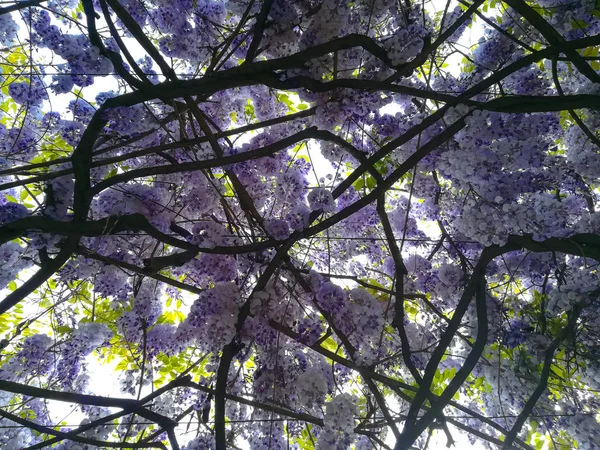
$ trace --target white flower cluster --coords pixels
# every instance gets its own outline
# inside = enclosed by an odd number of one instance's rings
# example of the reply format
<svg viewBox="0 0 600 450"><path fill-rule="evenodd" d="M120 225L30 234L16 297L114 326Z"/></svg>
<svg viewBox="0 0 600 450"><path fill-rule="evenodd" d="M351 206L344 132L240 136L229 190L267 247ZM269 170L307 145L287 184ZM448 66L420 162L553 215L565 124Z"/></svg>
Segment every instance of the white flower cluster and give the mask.
<svg viewBox="0 0 600 450"><path fill-rule="evenodd" d="M300 313L298 305L294 302L290 302L284 291L282 291L272 284L268 284L263 291L254 292L251 303L251 313L256 318L260 317L274 320L280 323L288 324L292 324L296 314Z"/></svg>
<svg viewBox="0 0 600 450"><path fill-rule="evenodd" d="M595 144L587 137L579 126L574 125L565 131L564 142L566 151L567 159L575 168L578 173L584 176L596 179L600 177L600 155Z"/></svg>
<svg viewBox="0 0 600 450"><path fill-rule="evenodd" d="M343 27L347 25L349 10L348 5L338 0L326 0L321 3L321 7L319 13L314 15L312 22L304 34L305 45L310 46L328 41L338 37Z"/></svg>
<svg viewBox="0 0 600 450"><path fill-rule="evenodd" d="M213 248L217 246L224 245L225 240L223 236L227 234L226 228L222 225L211 221L201 222L194 225L192 230L193 236L188 237L188 241L201 247L208 248Z"/></svg>
<svg viewBox="0 0 600 450"><path fill-rule="evenodd" d="M111 435L115 430L115 426L110 422L93 428L82 433L82 436L92 439L103 441L108 441ZM86 425L111 413L108 408L93 406L86 410L87 416L80 424L80 426Z"/></svg>
<svg viewBox="0 0 600 450"><path fill-rule="evenodd" d="M406 320L404 324L404 328L407 336L410 348L414 350L422 348L426 346L427 341L427 335L431 333L422 325L411 320Z"/></svg>
<svg viewBox="0 0 600 450"><path fill-rule="evenodd" d="M441 264L438 270L438 276L441 282L448 286L457 286L462 279L464 275L463 271L459 265L455 264Z"/></svg>
<svg viewBox="0 0 600 450"><path fill-rule="evenodd" d="M577 440L578 444L578 450L595 450L600 448L600 425L593 415L589 414L577 414L569 418L570 425L568 426L569 434Z"/></svg>
<svg viewBox="0 0 600 450"><path fill-rule="evenodd" d="M347 333L348 337L354 345L358 348L359 352L356 356L356 363L364 365L371 365L378 359L379 355L381 333L385 325L385 303L380 302L364 289L354 288L349 293L351 301L346 303L344 312L335 319L338 326Z"/></svg>
<svg viewBox="0 0 600 450"><path fill-rule="evenodd" d="M577 303L587 304L590 300L590 293L600 285L600 280L597 276L591 275L583 279L574 280L557 288L552 290L548 295L548 299L547 310L555 312L569 311Z"/></svg>
<svg viewBox="0 0 600 450"><path fill-rule="evenodd" d="M347 393L336 395L326 406L326 411L324 419L325 427L327 429L352 433L355 426L355 420L354 418L357 413L356 397Z"/></svg>
<svg viewBox="0 0 600 450"><path fill-rule="evenodd" d="M444 120L448 123L453 123L457 120L468 114L470 109L467 105L463 104L457 104L457 105L449 108L444 115Z"/></svg>
<svg viewBox="0 0 600 450"><path fill-rule="evenodd" d="M581 217L574 227L577 233L593 233L600 234L600 212L593 212L595 213L588 214Z"/></svg>
<svg viewBox="0 0 600 450"><path fill-rule="evenodd" d="M547 194L530 194L522 198L519 203L506 203L502 206L489 203L480 203L474 200L466 202L462 215L456 222L457 228L466 236L478 241L487 246L494 244L502 245L506 243L509 234L532 234L534 240L541 240L556 236L566 236L570 231L565 221L570 217L564 203Z"/></svg>
<svg viewBox="0 0 600 450"><path fill-rule="evenodd" d="M313 367L310 367L298 377L294 385L297 394L298 402L302 405L308 408L320 405L324 402L328 390L327 385L327 381L321 370Z"/></svg>
<svg viewBox="0 0 600 450"><path fill-rule="evenodd" d="M198 345L208 351L216 351L232 340L235 335L239 309L238 304L240 294L237 286L231 283L219 284L213 288L203 291L191 308L188 317L180 326L178 332L182 337L186 336L195 338Z"/></svg>
<svg viewBox="0 0 600 450"><path fill-rule="evenodd" d="M503 410L518 414L520 411L516 400L520 399L524 402L529 395L528 393L533 392L537 384L532 380L526 380L518 377L513 370L509 370L509 364L498 357L496 352L487 358L491 365L482 365L482 374L486 382L494 387L495 395L482 396L483 404L482 410L488 415L502 414Z"/></svg>
<svg viewBox="0 0 600 450"><path fill-rule="evenodd" d="M191 441L185 446L184 445L183 450L214 450L215 446L214 440L214 436L207 434L201 434Z"/></svg>
<svg viewBox="0 0 600 450"><path fill-rule="evenodd" d="M393 66L396 66L405 63L419 54L423 47L423 40L420 34L421 28L416 25L409 25L409 27L400 29L390 38L385 41L384 45L388 52L388 56Z"/></svg>
<svg viewBox="0 0 600 450"><path fill-rule="evenodd" d="M478 241L487 246L494 244L502 244L506 243L509 232L505 225L504 218L499 209L488 204L478 205L474 200L466 204L462 215L456 222L457 228L467 237Z"/></svg>
<svg viewBox="0 0 600 450"><path fill-rule="evenodd" d="M211 185L204 175L197 172L191 172L191 173L173 177L175 181L181 185L182 191L182 201L186 208L191 213L200 214L204 214L214 210L217 206L219 201L218 194L214 186L219 186L218 181L213 181L214 185Z"/></svg>
<svg viewBox="0 0 600 450"><path fill-rule="evenodd" d="M352 442L355 436L353 432L354 426L354 416L357 411L355 397L347 393L338 395L330 402L326 405L326 412L324 420L325 425L318 438L317 447L318 450L335 450L343 448L350 448Z"/></svg>
<svg viewBox="0 0 600 450"><path fill-rule="evenodd" d="M4 419L0 423L0 424L10 430L6 432L0 438L0 443L4 450L21 450L31 445L34 440L33 432L26 428L22 428L14 422ZM16 427L13 431L8 427Z"/></svg>
<svg viewBox="0 0 600 450"><path fill-rule="evenodd" d="M0 45L5 47L9 47L17 36L17 32L19 28L17 24L12 18L10 14L6 13L0 15Z"/></svg>
<svg viewBox="0 0 600 450"><path fill-rule="evenodd" d="M335 211L335 201L330 190L325 188L316 188L311 190L307 197L311 211L320 210L325 213Z"/></svg>
<svg viewBox="0 0 600 450"><path fill-rule="evenodd" d="M560 291L558 289L551 291L549 295L548 309L550 310L569 311L581 296L579 292L573 290L574 286L562 286Z"/></svg>
<svg viewBox="0 0 600 450"><path fill-rule="evenodd" d="M153 411L164 416L170 417L174 417L181 413L184 407L184 401L180 392L174 391L170 391L165 393L153 400Z"/></svg>
<svg viewBox="0 0 600 450"><path fill-rule="evenodd" d="M2 261L2 270L0 270L0 289L2 289L15 279L16 275L23 269L27 267L27 262L21 256L24 250L20 245L14 242L8 242L0 246L0 261Z"/></svg>
<svg viewBox="0 0 600 450"><path fill-rule="evenodd" d="M73 335L73 341L78 343L80 351L85 354L89 353L94 350L105 342L111 339L113 334L106 324L95 322L85 322L79 324L78 328Z"/></svg>

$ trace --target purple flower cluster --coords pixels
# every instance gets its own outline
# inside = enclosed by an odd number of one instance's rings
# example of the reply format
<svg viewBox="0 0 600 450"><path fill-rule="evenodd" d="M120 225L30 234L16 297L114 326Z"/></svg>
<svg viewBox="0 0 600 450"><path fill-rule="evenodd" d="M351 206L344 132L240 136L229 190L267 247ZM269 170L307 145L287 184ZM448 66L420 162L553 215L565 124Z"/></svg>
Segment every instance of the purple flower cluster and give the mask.
<svg viewBox="0 0 600 450"><path fill-rule="evenodd" d="M484 2L485 22L454 5L436 13L431 5L387 0L350 1L136 0L84 2L84 11L72 0L56 0L0 14L0 44L6 51L0 107L0 178L5 189L0 196L0 288L10 301L0 300L0 379L75 392L94 390L95 375L86 368L92 358L116 364L123 393L142 396L188 372L203 392L181 386L152 399L143 408L171 418L189 409L216 433L201 430L180 445L187 450L218 448L224 419L227 441L257 449L315 448L364 450L393 433L383 413L405 416L413 400L398 383L420 383L415 368L437 396L455 387L452 378L471 372L449 398L461 404L460 423L501 442L540 385L551 346L555 346L547 387L531 412L545 419L543 429L530 420L517 437L533 447L549 441L571 448L596 449L600 345L598 260L600 156L596 136L600 127L597 41L600 28L595 1L539 0L535 2ZM157 428L130 414L80 435L109 442L142 440ZM3 409L54 427L53 416L41 400L0 391ZM0 446L12 449L39 444L43 438L2 419ZM108 414L106 409L83 405L84 424ZM218 417L214 391L226 388L225 417ZM110 58L121 54L128 77L117 76ZM468 42L466 27L484 27L478 43ZM461 50L466 54L458 72L448 64ZM445 42L437 41L457 20L464 21ZM285 409L311 420L286 420ZM426 432L406 444L425 446ZM451 417L456 403L442 405ZM76 444L62 443L57 448L74 449ZM561 339L567 323L574 329ZM18 305L5 306L21 295Z"/></svg>

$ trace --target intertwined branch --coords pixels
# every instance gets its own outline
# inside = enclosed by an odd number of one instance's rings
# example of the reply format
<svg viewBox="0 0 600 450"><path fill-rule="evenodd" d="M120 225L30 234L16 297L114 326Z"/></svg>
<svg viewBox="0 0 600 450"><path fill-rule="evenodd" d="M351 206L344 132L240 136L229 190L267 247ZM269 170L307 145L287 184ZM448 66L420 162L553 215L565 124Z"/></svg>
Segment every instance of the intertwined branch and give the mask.
<svg viewBox="0 0 600 450"><path fill-rule="evenodd" d="M241 331L250 314L254 294L266 288L276 273L285 272L310 295L314 295L291 251L298 243L325 232L368 205L375 204L396 271L394 289L385 293L396 300L393 323L402 343L402 359L417 386L387 376L373 367L365 367L354 360L355 348L324 311L320 311L348 357L329 351L318 342L306 347L356 372L364 379L386 421L398 440L394 450L408 450L423 432L441 420L451 441L448 423L505 448L532 448L516 436L546 387L554 351L576 326L578 311L571 312L568 324L547 350L541 380L513 427L509 430L452 400L481 358L488 336L485 271L489 263L499 256L522 248L531 252L564 253L600 261L600 236L589 234L535 241L531 236L511 235L506 245L487 247L468 275L460 301L436 345L424 370L414 366L404 324L404 278L406 271L400 249L385 210L385 199L391 188L433 151L443 152L447 143L465 126L468 115L446 125L385 177L375 168L388 154L442 122L450 107L462 104L476 110L521 114L539 112L568 111L581 127L585 126L573 110L599 107L599 95L564 95L555 76L559 96L502 96L481 101L481 95L516 71L547 58L556 60L564 54L579 72L596 83L600 78L577 50L600 45L600 35L566 41L532 8L522 0L505 0L510 6L542 34L548 43L543 49L527 53L458 95L397 84L428 60L464 21L477 11L483 1L473 2L462 17L406 64L393 66L385 49L366 35L350 34L279 59L261 59L261 45L272 2L264 1L254 21L246 61L239 66L181 81L142 29L117 0L100 1L111 36L116 39L134 73L128 72L120 55L105 48L98 30L92 1L83 1L90 42L112 61L117 75L130 86L129 92L109 99L96 111L71 157L5 169L0 174L27 176L1 185L2 190L72 175L75 185L71 221L59 221L43 216L31 216L0 226L0 244L42 232L64 237L58 253L40 258L40 266L32 277L0 301L0 315L10 311L52 277L69 259L83 255L197 294L202 290L159 273L170 267L182 266L202 253L252 256L268 249L273 251L237 317L236 336L222 350L213 388L194 383L187 377L180 377L139 401L59 392L0 380L0 390L27 396L92 405L122 408L120 412L66 433L45 427L0 409L1 416L54 438L30 448L41 448L66 439L98 446L121 448L166 448L163 443L101 442L79 436L86 430L128 414L136 414L149 420L168 433L171 448L179 448L173 431L179 422L152 412L147 406L155 397L174 388L191 387L213 395L215 405L214 434L218 450L228 447L225 407L226 399L321 426L323 420L277 405L258 402L227 392L232 361L243 350ZM380 147L367 157L340 136L309 126L276 142L248 152L228 154L219 141L253 130L304 119L315 114L315 108L227 131L219 130L202 111L202 103L218 92L259 84L279 91L300 89L321 93L343 88L361 91L403 94L419 101L444 104L411 128ZM365 173L373 177L377 184L355 202L327 218L318 212L311 214L309 226L281 241L263 237L265 217L261 216L245 188L229 168L233 164L269 157L308 140L336 143L359 162L352 172L332 190L334 198L341 198ZM223 169L233 187L234 196L244 214L244 219L231 218L235 229L248 231L231 246L201 247L187 241L183 228L173 223L169 234L159 230L142 214L117 215L95 220L90 217L90 203L102 192L135 180L162 175L218 169ZM107 113L113 109L158 101L178 109L168 120L191 120L201 132L200 136L98 159L108 148L99 142L107 121ZM395 72L386 81L340 78L326 81L288 74L314 60L340 51L361 48ZM177 250L146 259L142 268L95 253L81 243L83 237L117 236L125 238L132 233L144 233L159 246ZM453 339L458 335L466 313L474 301L477 315L477 334L466 360L440 396L432 392L432 381ZM131 57L110 18L110 8L161 70L167 81L152 85ZM148 155L163 156L164 164L123 171L98 182L93 179L92 170ZM389 387L410 404L401 433L378 385ZM215 154L212 158L182 163L170 161L165 152L192 147L207 142ZM446 408L454 408L493 427L505 440L490 436L443 415ZM268 325L296 341L302 338L286 325L272 321ZM0 10L1 14L42 3L26 2ZM67 166L56 171L43 172L59 164ZM359 426L356 431L372 436L368 430Z"/></svg>

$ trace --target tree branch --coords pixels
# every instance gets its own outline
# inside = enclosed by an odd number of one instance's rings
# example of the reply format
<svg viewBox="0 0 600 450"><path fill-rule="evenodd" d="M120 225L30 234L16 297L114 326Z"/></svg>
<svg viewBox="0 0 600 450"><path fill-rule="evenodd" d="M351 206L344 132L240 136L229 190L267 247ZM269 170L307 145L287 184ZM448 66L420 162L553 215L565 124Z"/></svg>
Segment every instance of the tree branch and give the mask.
<svg viewBox="0 0 600 450"><path fill-rule="evenodd" d="M261 8L259 13L256 18L253 36L247 52L246 57L244 64L252 63L256 56L262 38L264 33L267 19L272 6L273 0L263 0Z"/></svg>
<svg viewBox="0 0 600 450"><path fill-rule="evenodd" d="M139 443L120 442L100 441L71 434L67 432L62 432L36 423L25 419L0 409L0 416L17 423L23 426L36 431L40 433L47 434L63 439L100 447L115 448L130 448L134 449L139 448L159 448L167 450L166 446L162 442Z"/></svg>
<svg viewBox="0 0 600 450"><path fill-rule="evenodd" d="M525 404L508 434L507 434L504 442L503 449L509 449L520 431L523 425L533 410L537 402L547 388L551 365L554 357L554 353L561 343L569 336L573 333L579 317L583 309L581 305L576 304L571 311L567 324L560 332L556 338L552 342L545 352L545 356L539 382L535 390Z"/></svg>

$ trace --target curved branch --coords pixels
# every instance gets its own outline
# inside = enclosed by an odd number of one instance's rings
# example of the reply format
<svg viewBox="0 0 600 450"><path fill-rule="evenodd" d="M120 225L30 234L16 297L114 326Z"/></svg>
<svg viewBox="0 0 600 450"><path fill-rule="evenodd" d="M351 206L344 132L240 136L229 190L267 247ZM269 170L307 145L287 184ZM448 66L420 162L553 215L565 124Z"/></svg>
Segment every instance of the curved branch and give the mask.
<svg viewBox="0 0 600 450"><path fill-rule="evenodd" d="M68 261L78 244L79 239L76 237L71 237L67 239L59 253L52 259L42 260L42 265L40 269L23 284L0 301L0 315L4 314L37 289L45 282Z"/></svg>
<svg viewBox="0 0 600 450"><path fill-rule="evenodd" d="M69 435L67 436L77 435L124 416L131 413L127 409L123 409L122 411L100 418L80 426L64 434ZM176 379L158 389L152 393L139 400L138 404L142 405L147 403L166 392L178 386L182 386L189 381L190 377L188 376L184 376ZM57 437L43 441L26 448L25 450L38 450L44 448L68 438Z"/></svg>
<svg viewBox="0 0 600 450"><path fill-rule="evenodd" d="M6 14L30 7L34 7L38 6L48 0L26 0L24 1L15 1L15 4L6 7L0 8L0 16Z"/></svg>
<svg viewBox="0 0 600 450"><path fill-rule="evenodd" d="M578 319L583 309L581 305L575 305L572 310L566 326L564 327L546 350L539 383L529 399L528 399L508 434L506 436L503 449L510 449L513 442L527 419L532 412L537 402L547 388L551 365L554 357L554 353L562 342L573 333Z"/></svg>
<svg viewBox="0 0 600 450"><path fill-rule="evenodd" d="M100 182L91 188L89 195L93 196L118 183L123 183L137 178L162 174L180 173L220 167L264 157L270 156L305 139L311 138L314 131L316 131L316 127L310 127L272 144L266 146L255 150L205 160L137 169L116 175Z"/></svg>
<svg viewBox="0 0 600 450"><path fill-rule="evenodd" d="M109 264L149 277L166 284L194 294L200 294L204 290L199 288L159 274L153 273L149 273L143 268L121 261L98 254L80 245L75 252L87 258L96 260L104 263Z"/></svg>
<svg viewBox="0 0 600 450"><path fill-rule="evenodd" d="M245 64L252 63L256 56L262 38L266 27L266 22L272 6L273 0L263 0L263 2L259 13L256 18L253 36L246 55Z"/></svg>
<svg viewBox="0 0 600 450"><path fill-rule="evenodd" d="M505 0L508 5L516 11L539 31L546 40L552 45L560 45L566 41L537 11L522 0ZM600 83L600 76L576 50L569 49L564 52L566 55L579 71L591 81L595 83Z"/></svg>
<svg viewBox="0 0 600 450"><path fill-rule="evenodd" d="M71 158L59 158L50 161L19 166L6 169L0 170L0 176L6 175L17 174L31 175L31 178L0 184L0 191L27 184L50 180L65 175L73 173L73 169L64 169L41 175L25 173L34 169L51 167L55 165L67 163L71 163ZM208 137L202 136L197 138L178 141L146 148L107 158L96 160L91 163L91 168L101 167L106 165L124 161L130 159L157 153L162 151L176 149L201 143L208 142ZM251 124L222 132L215 133L216 138L221 138L235 135L291 121L300 118L305 118L314 115L316 111L316 106L308 109L291 114ZM107 149L103 148L93 152L93 156L105 153ZM128 142L123 143L125 146Z"/></svg>
<svg viewBox="0 0 600 450"><path fill-rule="evenodd" d="M107 49L101 39L96 27L96 13L94 9L92 0L82 0L83 9L87 19L87 26L89 38L93 46L97 48L100 54L108 58L111 62L116 73L132 86L139 89L145 84L137 79L126 70L124 63L121 57L118 53Z"/></svg>
<svg viewBox="0 0 600 450"><path fill-rule="evenodd" d="M6 412L0 408L0 416L40 433L51 435L55 437L72 441L100 447L115 448L130 448L134 449L141 448L160 448L166 450L168 449L162 442L138 443L120 442L100 441L75 435L68 432L64 432L53 429L22 418L16 415Z"/></svg>

